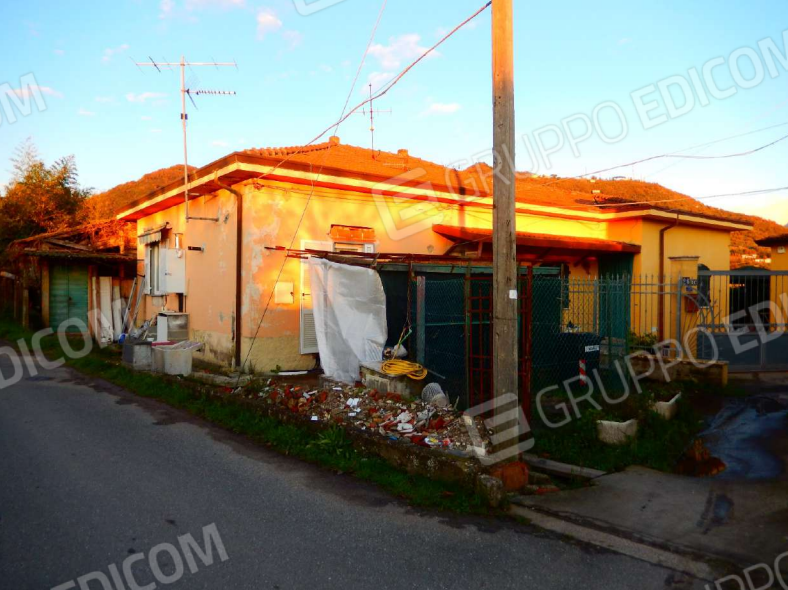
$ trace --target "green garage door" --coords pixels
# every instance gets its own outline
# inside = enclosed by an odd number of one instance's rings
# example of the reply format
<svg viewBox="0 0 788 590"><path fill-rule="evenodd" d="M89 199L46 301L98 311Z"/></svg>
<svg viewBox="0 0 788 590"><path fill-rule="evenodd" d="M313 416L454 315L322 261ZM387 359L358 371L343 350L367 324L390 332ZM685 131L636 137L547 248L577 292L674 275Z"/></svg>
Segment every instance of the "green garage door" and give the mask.
<svg viewBox="0 0 788 590"><path fill-rule="evenodd" d="M88 267L80 266L56 265L51 267L50 276L50 325L55 331L65 321L69 319L77 319L82 321L86 326L88 321ZM79 332L78 327L72 325L67 329L71 332Z"/></svg>

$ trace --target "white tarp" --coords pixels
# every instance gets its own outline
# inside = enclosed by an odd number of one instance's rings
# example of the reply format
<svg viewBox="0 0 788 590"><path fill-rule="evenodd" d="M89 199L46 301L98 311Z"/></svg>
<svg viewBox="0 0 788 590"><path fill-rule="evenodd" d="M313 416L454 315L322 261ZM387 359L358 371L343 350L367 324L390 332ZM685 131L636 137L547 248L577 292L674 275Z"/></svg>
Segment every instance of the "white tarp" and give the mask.
<svg viewBox="0 0 788 590"><path fill-rule="evenodd" d="M359 379L360 363L380 360L387 337L386 306L384 290L378 273L370 269L336 263L322 259L310 258L309 263L311 286L311 295L320 360L325 374L334 379L347 383L353 383Z"/></svg>

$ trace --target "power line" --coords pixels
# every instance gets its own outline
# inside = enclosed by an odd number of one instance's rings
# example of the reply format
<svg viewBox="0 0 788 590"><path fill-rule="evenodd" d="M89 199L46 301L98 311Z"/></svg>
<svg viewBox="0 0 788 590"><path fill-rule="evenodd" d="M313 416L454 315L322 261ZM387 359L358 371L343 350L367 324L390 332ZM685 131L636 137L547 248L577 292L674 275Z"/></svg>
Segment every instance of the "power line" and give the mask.
<svg viewBox="0 0 788 590"><path fill-rule="evenodd" d="M642 205L686 201L701 201L710 199L739 196L751 196L788 190L788 186L784 187L780 187L767 189L760 189L748 191L704 196L700 197L686 197L670 199L650 200L619 202L598 203L577 205L559 205L563 209L578 209L592 207L602 208L613 207L619 207L631 205ZM579 193L583 195L588 193Z"/></svg>
<svg viewBox="0 0 788 590"><path fill-rule="evenodd" d="M688 155L680 155L676 152L652 156L631 162L610 167L592 172L570 177L562 178L540 185L547 186L566 180L583 178L589 176L593 176L621 168L627 167L659 159L669 158L707 160L720 159L726 159L746 156L756 153L773 146L787 139L788 139L788 134L774 141L754 149L738 153L710 156ZM686 148L684 151L695 148Z"/></svg>
<svg viewBox="0 0 788 590"><path fill-rule="evenodd" d="M430 54L463 27L465 26L491 6L492 2L488 1L487 3L444 36L436 43L409 65L398 75L394 79L388 83L376 94L358 104L350 111L341 116L339 120L328 127L307 143L280 161L272 170L259 176L258 179L262 179L272 174L283 165L294 157L302 153L309 147L326 135L332 128L336 128L362 107L371 102L378 99L383 96L401 80L405 75Z"/></svg>
<svg viewBox="0 0 788 590"><path fill-rule="evenodd" d="M341 124L360 108L385 94L417 64L455 33L491 5L490 1L470 17L450 32L406 68L380 92L354 107L350 112L346 112L351 97L370 49L388 0L384 0L379 14L350 90L341 115L338 120L304 146L281 161L270 171L260 176L255 180L260 180L270 175L288 161L324 136L327 132L333 128L335 133ZM278 273L262 315L254 334L247 356L239 371L247 364L273 297L275 285L279 282L287 260L285 256ZM314 193L316 182L322 172L330 147L324 152L320 167L317 174L312 181L311 190L297 225L290 242L291 250ZM240 381L240 374L236 386ZM310 174L312 166L310 162Z"/></svg>
<svg viewBox="0 0 788 590"><path fill-rule="evenodd" d="M383 2L358 68L356 75L352 83L339 120L334 127L335 135L344 116L369 52L387 4L389 0L383 0ZM276 286L279 282L287 261L287 256L285 256L279 269L267 302L257 326L245 359L239 370L239 375L236 388L240 382L240 375L249 360L258 335L264 321L274 295ZM311 189L296 227L291 238L289 249L292 249L314 193L317 181L322 172L330 147L323 153L320 169L312 181ZM312 166L310 162L310 172Z"/></svg>

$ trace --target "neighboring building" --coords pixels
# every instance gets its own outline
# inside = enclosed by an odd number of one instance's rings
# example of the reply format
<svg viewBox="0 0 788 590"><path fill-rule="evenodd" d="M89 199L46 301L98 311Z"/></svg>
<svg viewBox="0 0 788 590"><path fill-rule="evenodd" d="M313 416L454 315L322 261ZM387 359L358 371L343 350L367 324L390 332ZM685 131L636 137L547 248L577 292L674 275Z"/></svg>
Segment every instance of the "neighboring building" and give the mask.
<svg viewBox="0 0 788 590"><path fill-rule="evenodd" d="M316 349L311 323L309 286L302 262L273 247L330 251L382 252L454 257L460 265L469 260L490 258L492 218L492 180L490 167L482 165L459 171L413 157L405 150L388 153L344 145L336 137L314 146L250 150L233 153L189 174L188 223L182 182L174 182L127 206L117 218L137 224L138 258L146 261L147 291L140 319L151 318L161 309L189 313L191 337L204 343L203 359L228 366L248 357L254 369L306 369L314 366ZM596 196L560 190L525 175L517 175L517 255L520 262L559 267L573 278L617 274L675 275L690 259L713 269L728 270L730 233L751 226L705 215L671 211L654 205L608 204L600 207ZM270 307L263 322L260 316L270 301Z"/></svg>
<svg viewBox="0 0 788 590"><path fill-rule="evenodd" d="M770 265L771 272L770 277L769 294L768 299L776 306L771 311L771 322L775 328L784 331L788 328L788 233L757 240L758 246L771 248ZM774 317L777 312L783 317Z"/></svg>
<svg viewBox="0 0 788 590"><path fill-rule="evenodd" d="M78 320L89 326L92 336L101 339L98 317L89 312L101 309L99 291L101 283L120 288L121 294L127 296L136 273L136 236L133 229L115 220L110 220L44 234L12 242L9 247L18 279L17 284L31 300L30 308L40 315L40 323L55 330L66 320ZM104 314L111 317L112 309L107 309ZM28 305L22 307L27 311Z"/></svg>

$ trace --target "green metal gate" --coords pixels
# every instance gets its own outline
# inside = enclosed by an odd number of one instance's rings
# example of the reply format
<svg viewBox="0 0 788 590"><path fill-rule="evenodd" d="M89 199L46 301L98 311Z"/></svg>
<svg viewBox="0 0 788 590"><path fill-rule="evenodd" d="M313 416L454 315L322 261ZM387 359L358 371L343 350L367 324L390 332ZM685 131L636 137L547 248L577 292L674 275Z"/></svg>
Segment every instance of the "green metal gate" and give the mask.
<svg viewBox="0 0 788 590"><path fill-rule="evenodd" d="M57 265L51 267L50 274L50 325L54 331L65 321L77 319L87 325L88 319L88 270L85 266ZM70 325L67 331L76 332L80 331L77 326Z"/></svg>

